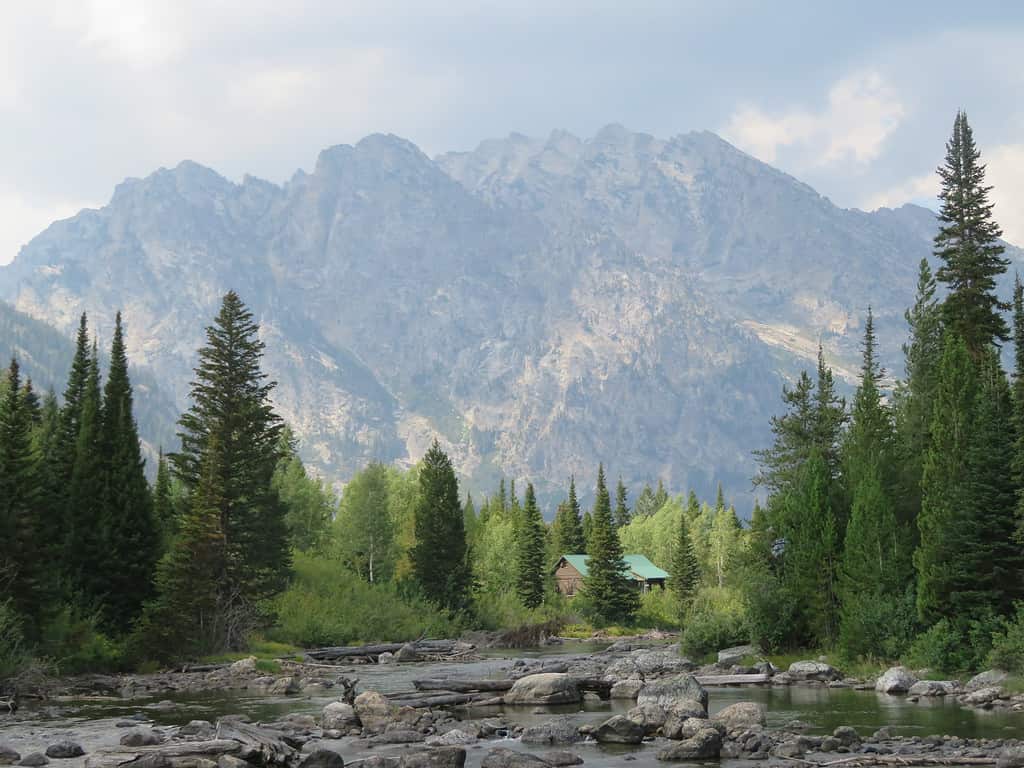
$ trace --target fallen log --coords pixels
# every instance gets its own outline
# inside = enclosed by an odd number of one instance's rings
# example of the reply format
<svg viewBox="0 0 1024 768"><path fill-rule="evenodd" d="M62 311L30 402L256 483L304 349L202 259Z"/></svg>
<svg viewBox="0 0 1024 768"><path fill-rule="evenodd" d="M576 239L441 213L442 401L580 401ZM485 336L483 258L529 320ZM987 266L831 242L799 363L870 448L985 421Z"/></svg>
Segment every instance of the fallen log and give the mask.
<svg viewBox="0 0 1024 768"><path fill-rule="evenodd" d="M770 682L771 678L768 674L758 673L756 674L735 674L713 675L698 675L694 677L702 686L720 686L761 684Z"/></svg>
<svg viewBox="0 0 1024 768"><path fill-rule="evenodd" d="M451 640L424 640L408 643L384 643L370 645L331 647L308 650L304 652L305 657L314 661L333 660L358 657L377 657L383 653L395 653L405 646L410 644L418 653L431 654L448 654L454 652L457 646L457 641Z"/></svg>
<svg viewBox="0 0 1024 768"><path fill-rule="evenodd" d="M138 747L132 748L116 747L101 749L89 754L85 761L86 768L118 768L122 766L130 766L136 763L143 764L150 763L143 759L150 755L159 755L166 758L179 758L192 757L214 759L225 754L236 754L242 751L242 745L237 741L229 739L215 739L201 742L180 742L147 747Z"/></svg>
<svg viewBox="0 0 1024 768"><path fill-rule="evenodd" d="M875 766L925 767L930 766L974 766L997 765L997 757L966 757L923 755L899 755L865 754L841 759L821 762L799 758L785 757L784 759L812 768L836 768L840 766L847 768L868 768Z"/></svg>
<svg viewBox="0 0 1024 768"><path fill-rule="evenodd" d="M420 691L447 691L459 693L506 691L511 689L515 681L511 680L458 680L442 678L432 678L420 680L413 680L413 686Z"/></svg>
<svg viewBox="0 0 1024 768"><path fill-rule="evenodd" d="M390 700L392 704L399 707L424 708L451 706L469 704L481 704L497 699L498 704L504 700L500 697L494 697L489 693L453 693L447 694L423 696L403 699Z"/></svg>
<svg viewBox="0 0 1024 768"><path fill-rule="evenodd" d="M223 718L217 721L217 738L228 739L240 744L239 757L250 762L265 766L289 766L297 760L298 751L284 741L282 733L230 718Z"/></svg>

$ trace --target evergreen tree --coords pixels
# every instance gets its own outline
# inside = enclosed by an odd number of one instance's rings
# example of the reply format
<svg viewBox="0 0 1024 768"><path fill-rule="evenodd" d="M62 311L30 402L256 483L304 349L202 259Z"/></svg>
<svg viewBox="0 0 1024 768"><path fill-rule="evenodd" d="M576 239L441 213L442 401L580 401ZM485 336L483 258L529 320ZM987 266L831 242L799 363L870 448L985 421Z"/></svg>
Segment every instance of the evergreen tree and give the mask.
<svg viewBox="0 0 1024 768"><path fill-rule="evenodd" d="M584 534L583 523L580 516L580 508L575 489L574 476L571 475L567 500L559 505L552 529L555 551L557 556L568 554L581 554L586 552L586 542Z"/></svg>
<svg viewBox="0 0 1024 768"><path fill-rule="evenodd" d="M593 516L590 510L583 512L581 528L583 533L585 546L583 550L589 552L593 528Z"/></svg>
<svg viewBox="0 0 1024 768"><path fill-rule="evenodd" d="M721 482L719 482L717 486L716 501L715 507L716 511L724 510L726 506L723 489Z"/></svg>
<svg viewBox="0 0 1024 768"><path fill-rule="evenodd" d="M175 472L190 494L196 493L202 473L203 452L212 441L218 449L220 522L227 555L219 607L234 616L231 633L222 640L231 647L244 641L240 634L255 618L256 605L283 589L290 572L291 560L285 516L286 509L272 483L280 452L281 419L274 412L269 396L275 386L260 369L264 345L259 339L259 326L236 293L226 293L213 325L206 328L206 345L199 350L199 362L191 390L192 405L179 421L181 452L170 456Z"/></svg>
<svg viewBox="0 0 1024 768"><path fill-rule="evenodd" d="M499 482L499 489L497 499L498 509L503 513L508 512L509 506L506 491L505 479L503 476Z"/></svg>
<svg viewBox="0 0 1024 768"><path fill-rule="evenodd" d="M946 336L934 404L930 444L924 460L922 480L922 508L918 517L919 543L913 559L917 573L917 606L920 619L929 624L945 617L952 619L977 615L984 589L976 580L975 544L985 533L977 530L977 521L968 485L963 479L969 477L969 457L977 381L977 373L964 341L951 331Z"/></svg>
<svg viewBox="0 0 1024 768"><path fill-rule="evenodd" d="M701 512L700 503L696 493L691 489L689 492L687 499L687 504L684 513L687 519L691 524L697 519Z"/></svg>
<svg viewBox="0 0 1024 768"><path fill-rule="evenodd" d="M286 509L284 520L292 544L298 551L312 551L320 549L327 541L331 523L337 510L337 500L333 490L320 479L309 475L298 453L293 434L289 428L284 427L279 447L280 458L274 473L272 483Z"/></svg>
<svg viewBox="0 0 1024 768"><path fill-rule="evenodd" d="M965 113L961 109L955 118L952 135L946 145L946 161L938 170L941 181L939 218L940 228L934 242L934 253L944 262L936 274L937 279L948 286L948 294L942 306L948 326L964 340L971 354L976 360L990 343L1008 339L1008 329L1001 312L1010 308L995 295L996 279L1006 271L1009 261L1003 257L1004 248L999 239L1002 233L992 215L993 204L989 200L990 186L985 186L985 170Z"/></svg>
<svg viewBox="0 0 1024 768"><path fill-rule="evenodd" d="M516 554L516 591L524 606L531 609L542 604L544 593L544 574L545 532L543 519L537 505L532 483L528 483L525 498L525 505L523 509L523 520L518 532Z"/></svg>
<svg viewBox="0 0 1024 768"><path fill-rule="evenodd" d="M686 515L680 515L675 546L673 550L668 585L676 599L677 615L678 621L683 622L699 586L700 576L700 569L689 532L689 527Z"/></svg>
<svg viewBox="0 0 1024 768"><path fill-rule="evenodd" d="M772 448L754 451L761 468L754 479L755 486L764 486L770 493L790 488L812 449L814 442L815 415L812 396L814 386L807 372L802 371L794 388L784 384L782 397L787 409L783 415L771 417L771 428L774 436Z"/></svg>
<svg viewBox="0 0 1024 768"><path fill-rule="evenodd" d="M605 482L603 466L599 466L591 532L588 542L587 576L584 580L584 590L591 607L599 619L608 622L626 623L631 620L639 605L638 594L627 575L620 541L613 523L610 498Z"/></svg>
<svg viewBox="0 0 1024 768"><path fill-rule="evenodd" d="M657 490L654 495L654 512L658 511L669 501L669 495L664 486L663 481L659 478Z"/></svg>
<svg viewBox="0 0 1024 768"><path fill-rule="evenodd" d="M105 386L101 422L100 447L104 465L102 508L101 517L105 542L105 567L99 563L93 564L101 573L107 625L116 631L127 628L140 611L143 603L152 595L155 566L160 553L161 532L154 519L151 493L144 474L144 466L133 409L133 400L120 312L116 316L110 356L110 368Z"/></svg>
<svg viewBox="0 0 1024 768"><path fill-rule="evenodd" d="M39 555L42 559L53 564L61 564L64 553L64 498L65 489L62 472L61 415L56 395L51 389L43 399L38 423L33 433L33 447L38 457L39 513L37 520ZM59 565L49 567L49 587L59 591L60 581L64 575Z"/></svg>
<svg viewBox="0 0 1024 768"><path fill-rule="evenodd" d="M467 492L466 500L463 506L464 529L465 529L467 541L471 544L475 540L478 528L479 522L475 505L471 493Z"/></svg>
<svg viewBox="0 0 1024 768"><path fill-rule="evenodd" d="M168 464L161 447L158 457L157 470L153 492L153 513L155 524L160 532L164 550L169 545L177 529L177 524L174 506L170 472Z"/></svg>
<svg viewBox="0 0 1024 768"><path fill-rule="evenodd" d="M652 516L657 510L654 492L649 484L645 484L634 505L634 516L638 518L644 518Z"/></svg>
<svg viewBox="0 0 1024 768"><path fill-rule="evenodd" d="M832 370L826 365L822 346L819 343L817 362L817 381L813 402L813 446L825 461L828 469L830 481L839 476L840 450L842 432L847 420L846 400L837 394Z"/></svg>
<svg viewBox="0 0 1024 768"><path fill-rule="evenodd" d="M629 524L630 520L630 509L627 502L627 492L620 475L616 490L616 505L613 518L615 526L619 528Z"/></svg>
<svg viewBox="0 0 1024 768"><path fill-rule="evenodd" d="M32 421L29 404L25 400L20 379L20 367L13 358L8 369L0 403L0 605L10 598L14 609L21 618L26 635L32 640L37 637L46 596L43 568L46 564L39 556L39 532L37 528L39 496L38 458L32 446Z"/></svg>
<svg viewBox="0 0 1024 768"><path fill-rule="evenodd" d="M1015 438L1012 467L1013 478L1017 489L1017 496L1015 512L1017 520L1015 538L1018 543L1024 543L1024 286L1018 273L1015 277L1013 297L1013 321L1014 367L1012 375L1012 385Z"/></svg>
<svg viewBox="0 0 1024 768"><path fill-rule="evenodd" d="M467 553L461 506L459 502L458 485L451 462L435 440L422 461L419 476L420 492L415 509L415 530L416 542L411 554L414 575L424 594L429 600L450 611L457 612L466 608L470 572L467 560Z"/></svg>

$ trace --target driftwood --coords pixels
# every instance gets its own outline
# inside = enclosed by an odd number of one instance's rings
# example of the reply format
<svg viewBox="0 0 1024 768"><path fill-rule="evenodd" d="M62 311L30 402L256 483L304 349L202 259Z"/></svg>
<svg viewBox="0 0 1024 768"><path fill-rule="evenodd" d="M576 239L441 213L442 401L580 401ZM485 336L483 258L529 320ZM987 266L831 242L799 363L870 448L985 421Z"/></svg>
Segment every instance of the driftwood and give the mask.
<svg viewBox="0 0 1024 768"><path fill-rule="evenodd" d="M12 714L17 711L18 707L17 699L13 694L12 696L0 698L0 709L6 709L9 714Z"/></svg>
<svg viewBox="0 0 1024 768"><path fill-rule="evenodd" d="M242 743L229 739L217 739L208 741L192 742L179 742L154 746L129 748L115 747L97 750L86 757L85 768L119 768L127 766L152 764L146 756L159 755L166 758L198 757L215 759L223 754L236 754L242 751Z"/></svg>
<svg viewBox="0 0 1024 768"><path fill-rule="evenodd" d="M444 691L460 693L506 691L511 689L515 681L511 680L458 680L442 678L432 678L421 680L414 680L413 684L418 691Z"/></svg>
<svg viewBox="0 0 1024 768"><path fill-rule="evenodd" d="M228 668L231 663L211 663L207 664L185 664L179 671L183 673L199 673L216 671Z"/></svg>
<svg viewBox="0 0 1024 768"><path fill-rule="evenodd" d="M757 684L768 683L771 679L769 675L761 673L755 674L735 674L713 675L698 675L694 677L702 686L720 686Z"/></svg>
<svg viewBox="0 0 1024 768"><path fill-rule="evenodd" d="M217 737L221 739L229 739L241 744L239 756L248 761L267 766L288 766L296 760L298 752L283 740L283 734L234 719L222 719L217 722Z"/></svg>
<svg viewBox="0 0 1024 768"><path fill-rule="evenodd" d="M920 766L975 766L994 765L998 762L996 757L967 757L920 755L897 755L865 754L846 758L822 762L813 761L800 758L787 757L783 759L812 768L836 768L840 766L847 768L869 768L873 766L905 766L909 767Z"/></svg>
<svg viewBox="0 0 1024 768"><path fill-rule="evenodd" d="M372 645L332 647L315 649L305 651L305 657L317 661L333 661L346 658L377 657L383 653L395 653L405 646L410 644L419 653L429 655L448 655L456 652L457 642L453 640L420 640L407 643L385 643Z"/></svg>
<svg viewBox="0 0 1024 768"><path fill-rule="evenodd" d="M406 698L389 699L393 705L400 707L423 708L464 705L468 704L483 705L489 703L503 703L503 697L494 697L492 693L482 692L480 693L455 693L431 695L416 695Z"/></svg>

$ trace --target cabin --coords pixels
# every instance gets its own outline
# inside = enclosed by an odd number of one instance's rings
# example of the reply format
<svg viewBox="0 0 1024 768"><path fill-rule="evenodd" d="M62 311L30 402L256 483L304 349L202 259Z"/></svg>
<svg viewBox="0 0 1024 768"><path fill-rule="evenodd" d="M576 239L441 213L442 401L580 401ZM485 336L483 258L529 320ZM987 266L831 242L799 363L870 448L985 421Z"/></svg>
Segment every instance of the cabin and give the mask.
<svg viewBox="0 0 1024 768"><path fill-rule="evenodd" d="M557 590L567 596L573 596L579 592L588 573L587 564L587 554L568 554L560 557L553 570ZM668 573L654 565L646 556L636 554L624 555L624 573L636 586L639 592L647 592L655 587L664 588Z"/></svg>

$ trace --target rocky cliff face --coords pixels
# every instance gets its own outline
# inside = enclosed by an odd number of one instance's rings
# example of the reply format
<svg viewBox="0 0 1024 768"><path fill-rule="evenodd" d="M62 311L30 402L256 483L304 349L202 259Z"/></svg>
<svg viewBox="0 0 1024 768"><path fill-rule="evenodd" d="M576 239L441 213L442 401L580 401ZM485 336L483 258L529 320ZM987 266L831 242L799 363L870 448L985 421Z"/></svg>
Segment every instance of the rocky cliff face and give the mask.
<svg viewBox="0 0 1024 768"><path fill-rule="evenodd" d="M438 435L473 488L490 488L500 474L532 479L542 490L555 491L571 472L589 485L599 460L633 487L661 476L671 488L710 492L719 480L742 506L753 468L750 452L768 441L768 416L778 409L781 382L812 363L819 337L839 371L854 376L862 315L873 304L889 368L897 364L903 310L912 299L917 262L930 251L931 213L911 206L869 214L837 208L805 185L745 155L709 132L664 141L611 126L587 141L557 131L544 141L517 136L432 160L404 139L379 135L322 152L312 173L299 172L283 187L248 177L237 185L192 162L119 185L108 207L56 223L34 239L2 273L0 297L67 332L86 309L106 334L116 308L124 309L133 363L152 370L183 406L197 347L224 291L235 288L257 313L267 345L267 368L279 382L277 405L299 434L306 459L331 479L343 480L370 459L412 462Z"/></svg>

